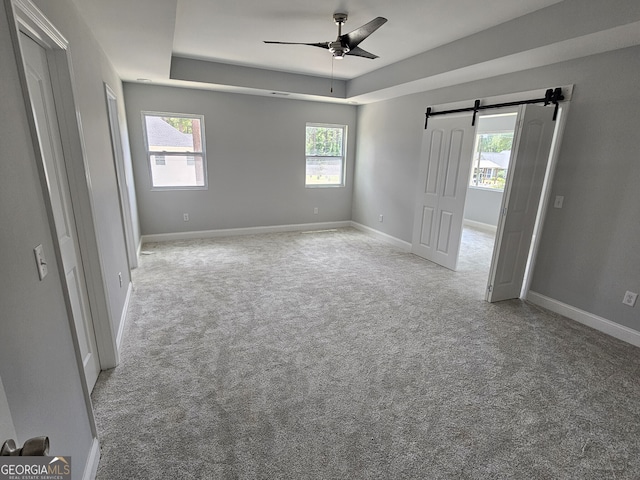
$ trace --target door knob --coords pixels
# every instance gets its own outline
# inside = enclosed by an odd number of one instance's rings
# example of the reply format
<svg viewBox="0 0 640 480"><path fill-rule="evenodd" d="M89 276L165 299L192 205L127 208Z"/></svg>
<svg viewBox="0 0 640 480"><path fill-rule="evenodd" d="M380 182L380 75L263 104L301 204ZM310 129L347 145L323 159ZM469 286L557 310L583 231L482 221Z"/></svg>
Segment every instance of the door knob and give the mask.
<svg viewBox="0 0 640 480"><path fill-rule="evenodd" d="M22 448L17 448L15 441L12 439L5 441L0 450L0 456L44 456L48 455L49 449L49 438L45 436L38 437L35 437L30 439L25 442Z"/></svg>

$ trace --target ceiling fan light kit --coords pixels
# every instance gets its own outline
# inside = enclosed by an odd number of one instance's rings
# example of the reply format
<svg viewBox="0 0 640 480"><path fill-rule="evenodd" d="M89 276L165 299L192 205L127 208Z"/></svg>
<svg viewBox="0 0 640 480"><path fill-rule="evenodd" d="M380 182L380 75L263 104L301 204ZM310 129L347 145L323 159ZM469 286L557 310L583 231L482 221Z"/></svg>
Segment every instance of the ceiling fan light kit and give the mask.
<svg viewBox="0 0 640 480"><path fill-rule="evenodd" d="M385 17L378 17L366 24L346 34L342 34L342 27L347 20L348 16L346 13L334 13L333 17L334 21L338 26L338 35L335 41L311 43L295 42L265 41L263 43L272 44L304 45L317 47L329 50L334 59L341 60L347 55L357 56L372 59L378 58L378 56L361 49L358 45L387 21Z"/></svg>

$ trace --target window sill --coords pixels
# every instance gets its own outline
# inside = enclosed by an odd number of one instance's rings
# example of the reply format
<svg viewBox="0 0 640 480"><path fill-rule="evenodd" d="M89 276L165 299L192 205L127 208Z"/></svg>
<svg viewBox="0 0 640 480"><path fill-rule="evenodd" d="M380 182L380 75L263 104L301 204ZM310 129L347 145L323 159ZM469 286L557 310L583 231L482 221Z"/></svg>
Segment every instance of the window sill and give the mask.
<svg viewBox="0 0 640 480"><path fill-rule="evenodd" d="M208 190L208 186L197 186L191 187L185 186L182 186L178 187L153 187L149 190L157 192L164 191L189 191L187 190L196 191L203 191Z"/></svg>
<svg viewBox="0 0 640 480"><path fill-rule="evenodd" d="M316 185L305 185L305 188L317 189L318 188L343 188L346 186L344 185L333 185L323 184L320 184Z"/></svg>
<svg viewBox="0 0 640 480"><path fill-rule="evenodd" d="M467 188L475 190L488 191L499 193L504 193L504 189L496 189L487 187L475 186L471 186L471 185Z"/></svg>

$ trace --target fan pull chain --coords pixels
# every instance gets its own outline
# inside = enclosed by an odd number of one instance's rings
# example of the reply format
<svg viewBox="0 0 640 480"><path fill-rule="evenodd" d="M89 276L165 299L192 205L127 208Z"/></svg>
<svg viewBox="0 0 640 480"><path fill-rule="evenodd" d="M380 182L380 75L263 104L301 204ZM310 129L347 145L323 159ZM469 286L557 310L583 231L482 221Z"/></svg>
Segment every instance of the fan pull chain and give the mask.
<svg viewBox="0 0 640 480"><path fill-rule="evenodd" d="M331 84L330 93L333 93L333 87L334 69L334 59L332 55L331 60Z"/></svg>

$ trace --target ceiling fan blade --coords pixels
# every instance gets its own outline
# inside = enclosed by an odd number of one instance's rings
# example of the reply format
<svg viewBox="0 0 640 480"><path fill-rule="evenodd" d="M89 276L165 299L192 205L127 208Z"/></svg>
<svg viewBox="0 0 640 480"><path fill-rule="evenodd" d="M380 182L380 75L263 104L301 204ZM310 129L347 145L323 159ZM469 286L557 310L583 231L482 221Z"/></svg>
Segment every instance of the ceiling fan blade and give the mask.
<svg viewBox="0 0 640 480"><path fill-rule="evenodd" d="M292 42L272 41L264 41L264 43L269 44L276 44L297 45L302 45L313 46L322 48L327 49L329 49L329 42L308 43L298 42Z"/></svg>
<svg viewBox="0 0 640 480"><path fill-rule="evenodd" d="M383 17L378 17L368 23L340 37L342 43L347 45L352 50L360 43L385 23L387 22L387 19Z"/></svg>
<svg viewBox="0 0 640 480"><path fill-rule="evenodd" d="M348 52L347 55L350 55L357 56L365 58L373 59L380 58L376 55L366 51L359 47L355 47Z"/></svg>

